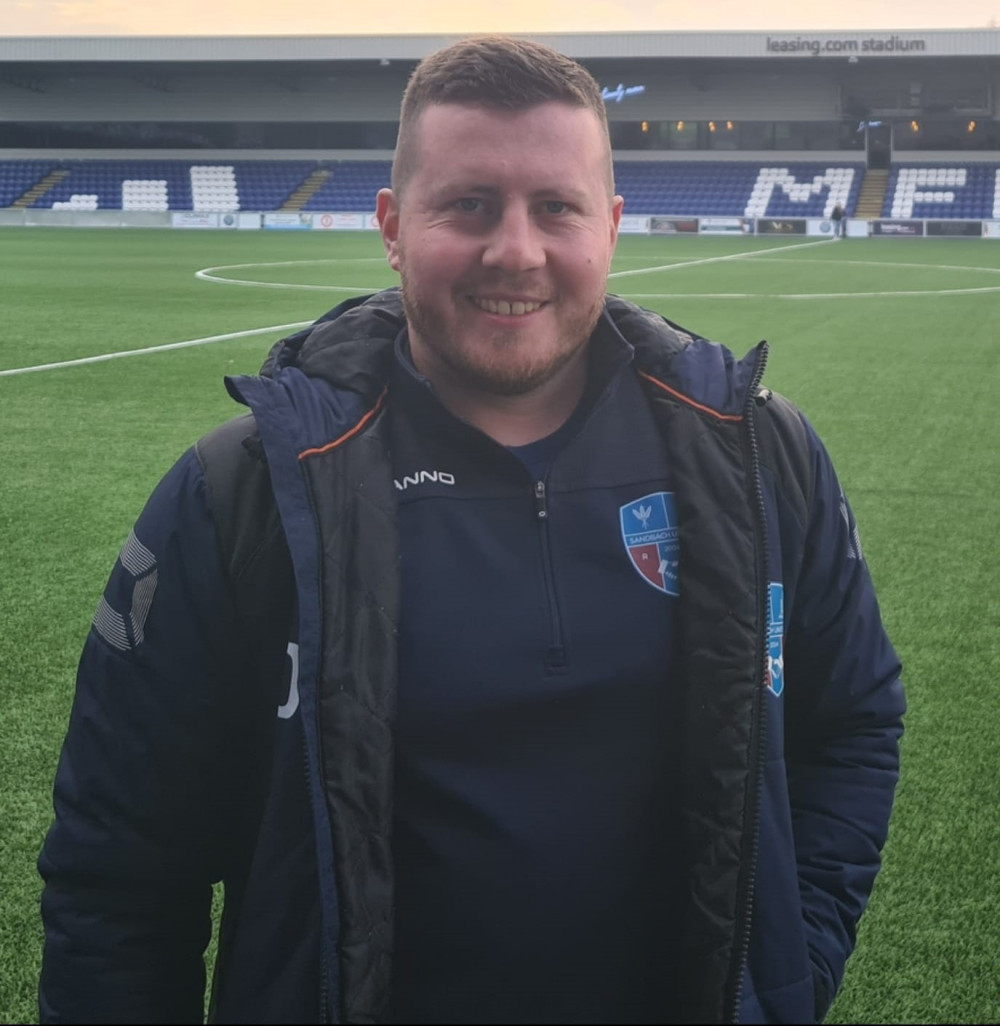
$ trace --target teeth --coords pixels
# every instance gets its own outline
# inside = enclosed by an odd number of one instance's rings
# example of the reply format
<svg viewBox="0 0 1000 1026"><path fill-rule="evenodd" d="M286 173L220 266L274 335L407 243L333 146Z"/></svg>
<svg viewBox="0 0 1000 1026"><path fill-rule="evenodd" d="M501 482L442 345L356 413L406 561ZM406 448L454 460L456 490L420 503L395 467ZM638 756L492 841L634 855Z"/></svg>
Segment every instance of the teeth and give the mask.
<svg viewBox="0 0 1000 1026"><path fill-rule="evenodd" d="M512 302L473 297L473 302L481 309L490 313L508 316L521 316L536 311L541 307L543 303L531 302L522 302L518 301Z"/></svg>

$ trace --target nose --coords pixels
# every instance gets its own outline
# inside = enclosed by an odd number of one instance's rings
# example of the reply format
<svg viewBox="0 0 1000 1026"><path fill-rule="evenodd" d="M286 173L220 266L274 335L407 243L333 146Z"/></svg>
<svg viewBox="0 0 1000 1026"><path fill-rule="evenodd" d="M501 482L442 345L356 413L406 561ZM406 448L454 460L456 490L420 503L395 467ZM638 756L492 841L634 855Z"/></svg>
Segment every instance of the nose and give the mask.
<svg viewBox="0 0 1000 1026"><path fill-rule="evenodd" d="M541 230L532 216L530 209L515 205L507 205L496 219L488 236L482 258L484 266L510 272L523 272L543 266L545 262L545 251Z"/></svg>

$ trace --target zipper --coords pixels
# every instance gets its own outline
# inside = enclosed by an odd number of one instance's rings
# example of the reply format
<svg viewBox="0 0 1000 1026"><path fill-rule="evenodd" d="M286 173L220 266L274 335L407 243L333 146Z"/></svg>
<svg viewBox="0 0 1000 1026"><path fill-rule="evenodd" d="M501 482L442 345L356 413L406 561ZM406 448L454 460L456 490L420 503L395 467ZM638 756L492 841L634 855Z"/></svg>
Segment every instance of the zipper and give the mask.
<svg viewBox="0 0 1000 1026"><path fill-rule="evenodd" d="M767 539L766 512L760 475L759 450L754 417L758 388L767 363L768 347L766 341L758 345L756 360L744 412L747 445L755 506L755 520L758 537L756 564L758 610L763 612L763 625L757 635L757 660L760 679L754 694L751 714L750 761L749 773L752 785L752 803L744 822L751 839L750 854L744 863L737 896L737 911L736 946L729 979L732 995L726 1011L725 1022L738 1023L743 985L743 973L749 953L752 912L759 847L760 808L763 785L762 768L766 749L766 734L764 694L767 680L767 638L770 614L768 595L768 568L770 564Z"/></svg>
<svg viewBox="0 0 1000 1026"><path fill-rule="evenodd" d="M329 945L326 938L326 932L323 926L323 912L321 907L320 913L319 966L319 988L318 1023L333 1023L337 1019L331 1014L330 1003L330 983L329 976L330 956ZM303 763L305 775L305 782L307 794L311 794L313 788L308 748L303 737ZM305 720L300 720L303 731L307 729ZM314 819L314 829L319 828ZM336 957L335 951L332 957Z"/></svg>
<svg viewBox="0 0 1000 1026"><path fill-rule="evenodd" d="M317 803L325 811L325 797L322 793L322 777L321 679L318 672L313 686L312 705L308 713L303 702L299 712L303 733L303 750L307 793L310 798L313 825L319 839L321 831L328 831L330 842L330 870L332 874L335 860L332 829L328 816L316 814ZM332 945L328 937L327 920L328 914L322 881L319 885L320 917L319 962L319 1023L338 1023L338 1010L335 1006L339 989L339 937ZM312 488L307 474L302 474L313 522L318 525L319 516ZM322 586L320 580L315 579L315 609L323 610ZM319 845L317 851L317 876L322 877L324 862ZM311 729L313 733L315 768L311 757L308 733ZM334 882L333 887L337 915L339 918L339 895ZM322 555L317 554L317 565L322 567ZM301 640L302 623L300 617L298 625Z"/></svg>
<svg viewBox="0 0 1000 1026"><path fill-rule="evenodd" d="M538 523L550 630L550 643L546 650L544 662L546 670L552 672L561 672L566 668L567 662L553 569L549 533L549 511L545 480L537 480L533 486L535 514Z"/></svg>

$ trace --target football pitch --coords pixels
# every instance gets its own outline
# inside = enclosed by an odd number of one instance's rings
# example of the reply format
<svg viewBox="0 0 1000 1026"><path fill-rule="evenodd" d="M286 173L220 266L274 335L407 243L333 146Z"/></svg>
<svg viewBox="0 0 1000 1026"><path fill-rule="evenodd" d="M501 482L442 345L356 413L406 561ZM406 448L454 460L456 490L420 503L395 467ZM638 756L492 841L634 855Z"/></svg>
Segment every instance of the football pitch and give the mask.
<svg viewBox="0 0 1000 1026"><path fill-rule="evenodd" d="M987 240L627 236L620 241L608 288L742 354L765 337L772 347L765 383L803 408L830 450L854 510L888 630L902 658L909 702L901 781L884 863L843 988L827 1021L843 1023L1000 1023L1000 429L992 403L1000 392L1000 243ZM51 784L71 702L76 662L108 573L131 526L156 481L198 436L241 410L224 392L223 376L256 372L272 343L349 296L396 284L376 233L21 229L0 229L0 856L0 1022L37 1022L35 991L42 944L35 859L51 817Z"/></svg>

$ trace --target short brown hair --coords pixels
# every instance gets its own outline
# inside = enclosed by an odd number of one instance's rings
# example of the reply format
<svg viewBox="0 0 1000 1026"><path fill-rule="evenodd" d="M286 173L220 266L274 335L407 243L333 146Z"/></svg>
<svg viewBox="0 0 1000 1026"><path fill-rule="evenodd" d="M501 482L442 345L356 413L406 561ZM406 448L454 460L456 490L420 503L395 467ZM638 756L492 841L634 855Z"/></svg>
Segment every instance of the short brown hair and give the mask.
<svg viewBox="0 0 1000 1026"><path fill-rule="evenodd" d="M591 74L582 65L549 47L532 41L499 35L484 35L461 40L425 57L414 71L403 94L398 137L392 172L392 188L397 194L413 170L415 159L415 126L422 112L429 106L443 104L478 106L494 110L516 112L554 101L592 110L608 137L606 108L599 86ZM610 143L608 136L609 185L613 183Z"/></svg>

